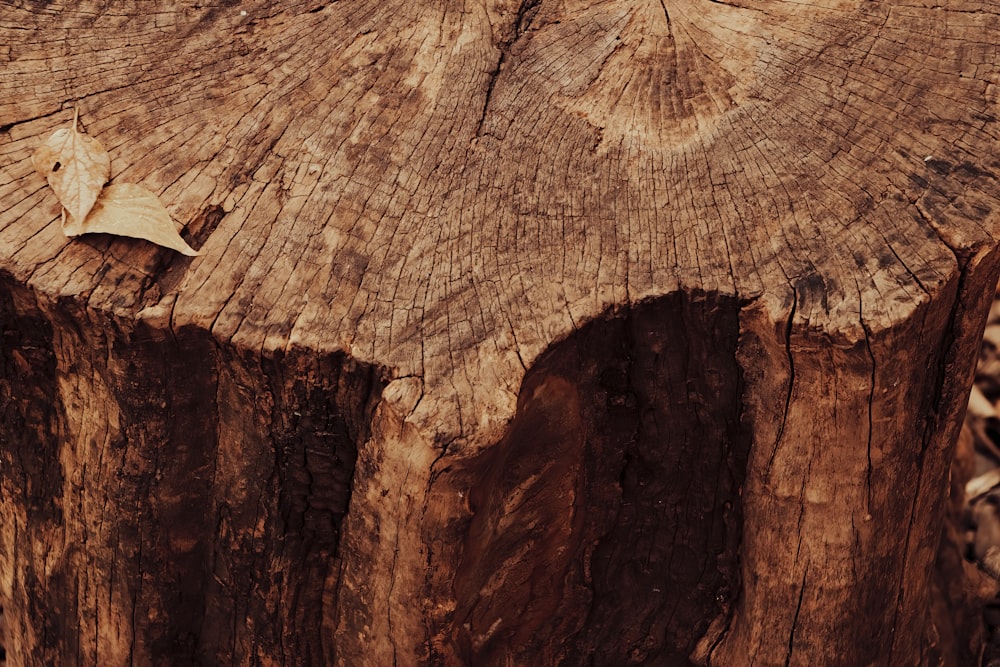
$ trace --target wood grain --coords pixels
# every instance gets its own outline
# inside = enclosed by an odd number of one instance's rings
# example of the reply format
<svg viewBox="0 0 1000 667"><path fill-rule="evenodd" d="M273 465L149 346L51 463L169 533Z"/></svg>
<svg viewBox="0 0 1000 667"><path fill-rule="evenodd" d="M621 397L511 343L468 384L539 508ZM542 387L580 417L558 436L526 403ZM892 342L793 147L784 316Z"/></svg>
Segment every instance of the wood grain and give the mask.
<svg viewBox="0 0 1000 667"><path fill-rule="evenodd" d="M989 2L649 0L406 3L397 1L160 3L130 7L58 1L8 3L0 13L0 526L0 589L11 664L595 664L917 665L927 653L929 580L948 490L948 468L1000 259L996 251L999 17ZM113 181L140 183L158 195L200 256L189 259L131 238L61 236L56 200L30 165L30 154L76 108L81 129L110 150Z"/></svg>

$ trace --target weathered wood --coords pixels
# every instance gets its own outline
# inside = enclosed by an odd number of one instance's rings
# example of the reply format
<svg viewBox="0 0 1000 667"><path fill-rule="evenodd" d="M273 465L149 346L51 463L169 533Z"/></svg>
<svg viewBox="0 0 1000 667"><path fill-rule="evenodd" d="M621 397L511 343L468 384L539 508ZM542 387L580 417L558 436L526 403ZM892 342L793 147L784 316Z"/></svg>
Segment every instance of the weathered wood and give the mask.
<svg viewBox="0 0 1000 667"><path fill-rule="evenodd" d="M1000 17L985 0L922 5L901 2L532 1L480 3L329 2L165 3L121 9L88 1L8 4L0 11L0 586L11 664L281 664L907 665L937 660L930 580L948 492L948 472L980 335L1000 266L995 229L1000 164L994 156ZM201 256L190 259L130 238L61 236L56 200L30 165L31 150L71 117L76 104L82 128L111 151L113 179L144 184L159 195Z"/></svg>

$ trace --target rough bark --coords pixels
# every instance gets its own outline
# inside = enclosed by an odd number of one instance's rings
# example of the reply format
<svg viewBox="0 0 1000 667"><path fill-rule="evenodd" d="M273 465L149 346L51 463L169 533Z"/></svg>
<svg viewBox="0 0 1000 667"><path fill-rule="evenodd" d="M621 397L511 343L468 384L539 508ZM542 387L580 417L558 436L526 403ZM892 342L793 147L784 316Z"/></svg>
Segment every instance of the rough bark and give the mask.
<svg viewBox="0 0 1000 667"><path fill-rule="evenodd" d="M130 7L87 1L5 4L0 15L0 590L10 664L673 665L905 665L937 662L940 617L931 618L932 576L949 489L948 473L981 332L1000 266L995 227L1000 165L994 156L1000 17L986 0L907 5L903 0L810 2L490 0L484 3L332 2L161 3ZM131 239L61 236L57 202L30 165L32 151L77 105L82 129L109 147L114 179L144 184L159 195L201 256L192 259Z"/></svg>

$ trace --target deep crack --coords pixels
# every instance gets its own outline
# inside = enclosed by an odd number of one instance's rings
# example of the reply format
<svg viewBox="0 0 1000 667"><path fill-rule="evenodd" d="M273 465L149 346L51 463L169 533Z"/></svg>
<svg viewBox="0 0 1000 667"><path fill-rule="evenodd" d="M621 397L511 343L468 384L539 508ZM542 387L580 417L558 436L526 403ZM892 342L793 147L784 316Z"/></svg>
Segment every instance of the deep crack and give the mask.
<svg viewBox="0 0 1000 667"><path fill-rule="evenodd" d="M495 67L489 74L486 93L481 113L477 123L475 137L482 137L482 130L492 99L497 80L505 67L508 55L512 47L529 29L532 21L540 6L541 0L523 0L517 11L511 36L507 39L501 41L498 46L500 53Z"/></svg>

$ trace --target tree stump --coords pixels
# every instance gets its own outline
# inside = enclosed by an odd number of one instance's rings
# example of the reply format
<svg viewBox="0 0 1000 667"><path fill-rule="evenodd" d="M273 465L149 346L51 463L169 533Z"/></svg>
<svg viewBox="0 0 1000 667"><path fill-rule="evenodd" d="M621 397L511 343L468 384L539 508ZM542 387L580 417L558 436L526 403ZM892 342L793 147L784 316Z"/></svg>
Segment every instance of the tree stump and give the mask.
<svg viewBox="0 0 1000 667"><path fill-rule="evenodd" d="M54 1L5 3L0 20L0 588L11 665L917 665L936 655L929 584L948 491L948 472L997 271L999 17L989 2L628 0L449 3L291 1L115 3ZM138 240L99 235L63 238L56 201L29 156L76 108L81 129L109 148L113 182L141 183L159 196L200 256L189 258Z"/></svg>

